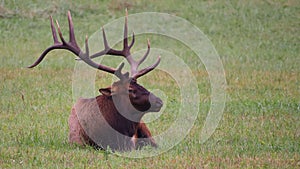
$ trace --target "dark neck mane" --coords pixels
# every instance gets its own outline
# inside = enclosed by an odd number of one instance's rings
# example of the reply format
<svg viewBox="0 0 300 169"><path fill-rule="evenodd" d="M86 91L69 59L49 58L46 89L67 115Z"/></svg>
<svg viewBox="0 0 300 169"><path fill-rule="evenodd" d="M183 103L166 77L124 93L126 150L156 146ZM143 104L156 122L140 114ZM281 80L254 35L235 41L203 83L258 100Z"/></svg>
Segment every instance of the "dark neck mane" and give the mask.
<svg viewBox="0 0 300 169"><path fill-rule="evenodd" d="M138 125L142 117L135 119L132 121L123 116L116 108L111 97L101 95L96 97L99 107L100 111L105 119L111 127L118 131L118 132L127 136L132 137L135 132ZM127 113L133 113L131 112L124 112Z"/></svg>

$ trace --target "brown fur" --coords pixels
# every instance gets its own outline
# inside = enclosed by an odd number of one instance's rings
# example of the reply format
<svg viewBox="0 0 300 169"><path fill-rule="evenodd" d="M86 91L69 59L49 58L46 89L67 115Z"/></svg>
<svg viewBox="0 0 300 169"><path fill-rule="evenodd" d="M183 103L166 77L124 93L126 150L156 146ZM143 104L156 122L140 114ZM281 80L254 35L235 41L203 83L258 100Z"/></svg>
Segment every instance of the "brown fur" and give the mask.
<svg viewBox="0 0 300 169"><path fill-rule="evenodd" d="M131 103L134 105L134 102L130 95L122 95L119 91L116 95L116 100L120 99L121 106L123 111L119 112L116 107L114 101L113 96L105 95L104 94L90 99L82 99L81 97L73 107L69 120L69 126L70 130L69 135L69 142L81 145L89 145L98 148L107 149L108 147L113 150L124 151L141 148L146 145L150 145L157 148L157 146L148 128L141 120L142 116L148 111L142 112L135 110ZM150 92L138 85L138 89L143 92L148 91L147 100L149 99ZM137 104L145 104L144 102L140 102L141 98ZM118 86L118 90L124 90ZM132 87L125 85L125 88ZM116 84L114 84L112 88L115 88ZM158 98L157 98L160 103L162 101ZM113 89L109 88L109 92ZM144 110L150 109L148 108Z"/></svg>

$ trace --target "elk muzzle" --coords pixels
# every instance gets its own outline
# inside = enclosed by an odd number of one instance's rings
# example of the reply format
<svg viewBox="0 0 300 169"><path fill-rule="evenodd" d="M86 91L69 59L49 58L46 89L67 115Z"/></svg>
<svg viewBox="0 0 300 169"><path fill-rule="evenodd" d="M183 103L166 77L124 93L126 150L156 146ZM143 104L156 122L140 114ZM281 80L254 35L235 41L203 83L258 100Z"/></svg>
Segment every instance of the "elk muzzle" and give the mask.
<svg viewBox="0 0 300 169"><path fill-rule="evenodd" d="M150 105L151 105L149 110L147 111L151 111L156 112L160 111L160 110L163 105L163 101L158 97L151 93L149 95L149 101Z"/></svg>

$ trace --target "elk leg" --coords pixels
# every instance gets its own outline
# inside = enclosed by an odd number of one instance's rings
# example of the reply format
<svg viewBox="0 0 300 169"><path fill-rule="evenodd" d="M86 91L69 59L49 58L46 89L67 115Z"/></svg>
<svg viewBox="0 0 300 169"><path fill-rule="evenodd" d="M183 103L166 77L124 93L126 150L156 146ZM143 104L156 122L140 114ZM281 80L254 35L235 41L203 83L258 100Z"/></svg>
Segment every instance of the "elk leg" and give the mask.
<svg viewBox="0 0 300 169"><path fill-rule="evenodd" d="M154 139L153 139L149 129L148 128L145 123L141 122L137 127L136 137L137 137L135 145L136 145L136 149L140 149L144 146L151 145L151 146L156 148L158 147Z"/></svg>

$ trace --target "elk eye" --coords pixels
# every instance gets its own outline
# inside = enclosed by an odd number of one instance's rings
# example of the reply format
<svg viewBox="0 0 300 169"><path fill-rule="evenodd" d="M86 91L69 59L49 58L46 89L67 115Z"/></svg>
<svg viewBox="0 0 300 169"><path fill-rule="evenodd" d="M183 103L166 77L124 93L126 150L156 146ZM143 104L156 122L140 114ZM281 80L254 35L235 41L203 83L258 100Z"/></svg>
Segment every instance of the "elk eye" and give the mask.
<svg viewBox="0 0 300 169"><path fill-rule="evenodd" d="M132 89L129 89L128 92L130 93L134 93L136 92Z"/></svg>

